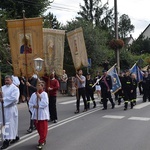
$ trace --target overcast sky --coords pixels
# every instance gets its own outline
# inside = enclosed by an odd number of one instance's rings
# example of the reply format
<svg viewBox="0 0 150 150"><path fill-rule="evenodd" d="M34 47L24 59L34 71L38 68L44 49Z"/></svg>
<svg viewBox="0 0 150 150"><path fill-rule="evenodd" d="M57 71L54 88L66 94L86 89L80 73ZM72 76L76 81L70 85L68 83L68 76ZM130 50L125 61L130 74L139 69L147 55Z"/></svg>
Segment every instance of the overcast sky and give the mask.
<svg viewBox="0 0 150 150"><path fill-rule="evenodd" d="M149 18L150 12L150 0L117 0L117 4L118 10L119 15L126 14L128 15L131 20L131 22L135 27L135 28L134 32L131 33L134 38L138 38L139 34L141 34L149 24L150 22L150 16ZM82 5L84 4L83 0L54 0L54 1L51 6L50 11L51 12L57 17L58 21L64 24L68 21L70 21L76 17L77 15L77 13L80 9L79 5L81 4ZM108 0L110 8L112 8L114 5L114 0ZM102 0L103 3L107 2L107 0Z"/></svg>

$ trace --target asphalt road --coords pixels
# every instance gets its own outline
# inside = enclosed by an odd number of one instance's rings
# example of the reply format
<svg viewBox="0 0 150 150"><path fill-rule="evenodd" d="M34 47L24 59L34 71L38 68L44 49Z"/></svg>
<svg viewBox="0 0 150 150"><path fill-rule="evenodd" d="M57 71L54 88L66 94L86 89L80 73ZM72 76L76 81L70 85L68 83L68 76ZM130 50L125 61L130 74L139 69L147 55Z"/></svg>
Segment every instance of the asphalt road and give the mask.
<svg viewBox="0 0 150 150"><path fill-rule="evenodd" d="M92 102L91 104L91 108L89 111L80 113L75 115L74 113L75 109L75 97L65 97L58 97L57 105L58 113L58 123L54 124L49 122L49 130L47 138L47 142L43 149L46 150L150 150L150 141L149 143L150 135L150 102L142 103L141 97L138 98L137 104L134 109L130 109L130 108L126 111L123 110L123 103L120 107L116 105L115 109L111 109L111 107L109 104L107 110L102 110L102 104L101 106L97 100L97 107L94 109L92 109ZM19 136L21 137L20 141L13 145L12 145L7 149L12 150L35 150L37 143L38 139L38 135L36 131L28 135L26 132L29 126L29 115L26 103L22 103L18 105L19 113ZM81 110L83 110L83 104L81 99Z"/></svg>

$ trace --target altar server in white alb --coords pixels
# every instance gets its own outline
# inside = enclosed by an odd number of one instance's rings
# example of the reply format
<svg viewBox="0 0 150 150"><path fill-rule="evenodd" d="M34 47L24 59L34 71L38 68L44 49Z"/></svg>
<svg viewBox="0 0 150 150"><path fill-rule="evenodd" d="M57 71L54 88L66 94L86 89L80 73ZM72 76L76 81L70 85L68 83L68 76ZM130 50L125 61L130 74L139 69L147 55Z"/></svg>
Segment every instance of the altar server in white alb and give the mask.
<svg viewBox="0 0 150 150"><path fill-rule="evenodd" d="M32 113L32 115L31 119L33 119L37 130L39 134L39 139L38 143L39 143L37 146L38 149L42 149L42 148L46 143L46 139L48 131L48 127L49 113L49 105L48 94L43 90L44 88L44 84L43 82L39 82L38 86L37 87L37 92L34 92L31 96L30 100L29 101L29 108Z"/></svg>
<svg viewBox="0 0 150 150"><path fill-rule="evenodd" d="M5 121L5 131L3 131L3 144L1 148L1 149L5 149L11 144L9 143L13 143L19 140L18 133L18 110L17 105L19 98L20 93L19 92L19 88L14 85L13 83L12 76L7 75L5 78L5 84L6 85L2 86L2 91L0 91L0 112L0 121L2 124L4 119ZM3 120L2 111L2 104L3 102L4 110L4 118Z"/></svg>

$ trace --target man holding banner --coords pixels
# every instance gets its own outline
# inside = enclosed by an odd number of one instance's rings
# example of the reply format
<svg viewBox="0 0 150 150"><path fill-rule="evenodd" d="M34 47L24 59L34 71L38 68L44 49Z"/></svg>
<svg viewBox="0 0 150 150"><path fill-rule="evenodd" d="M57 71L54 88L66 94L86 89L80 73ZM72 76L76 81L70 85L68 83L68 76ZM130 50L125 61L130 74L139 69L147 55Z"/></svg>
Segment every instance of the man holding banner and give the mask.
<svg viewBox="0 0 150 150"><path fill-rule="evenodd" d="M106 110L107 108L107 98L108 98L112 106L112 108L113 110L115 106L115 102L114 104L111 94L112 86L112 81L111 76L107 74L107 70L103 70L103 76L102 76L100 84L101 84L101 90L103 102L103 110Z"/></svg>

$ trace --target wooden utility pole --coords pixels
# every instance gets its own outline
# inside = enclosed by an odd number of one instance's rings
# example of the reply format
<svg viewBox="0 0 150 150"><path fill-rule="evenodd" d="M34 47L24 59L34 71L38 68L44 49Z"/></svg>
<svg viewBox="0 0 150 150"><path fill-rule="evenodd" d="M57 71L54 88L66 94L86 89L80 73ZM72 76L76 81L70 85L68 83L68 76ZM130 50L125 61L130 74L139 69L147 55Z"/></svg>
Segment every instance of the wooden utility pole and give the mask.
<svg viewBox="0 0 150 150"><path fill-rule="evenodd" d="M115 20L115 39L118 40L118 18L117 5L117 0L114 0L114 6ZM120 72L120 50L118 49L116 49L115 53L116 57L117 67L118 75Z"/></svg>

